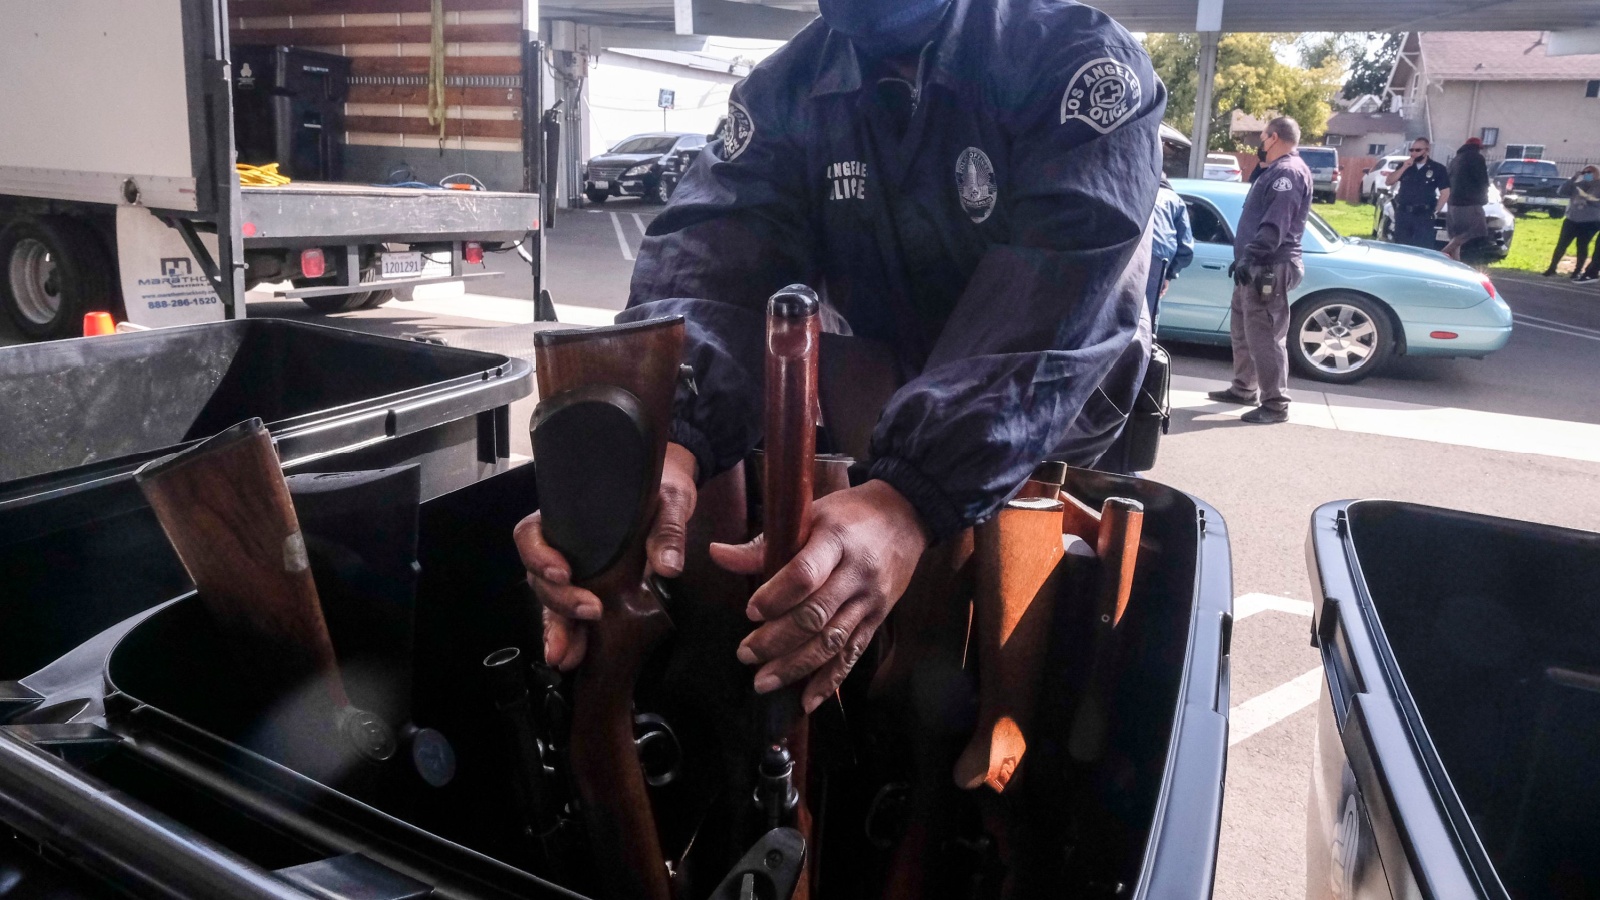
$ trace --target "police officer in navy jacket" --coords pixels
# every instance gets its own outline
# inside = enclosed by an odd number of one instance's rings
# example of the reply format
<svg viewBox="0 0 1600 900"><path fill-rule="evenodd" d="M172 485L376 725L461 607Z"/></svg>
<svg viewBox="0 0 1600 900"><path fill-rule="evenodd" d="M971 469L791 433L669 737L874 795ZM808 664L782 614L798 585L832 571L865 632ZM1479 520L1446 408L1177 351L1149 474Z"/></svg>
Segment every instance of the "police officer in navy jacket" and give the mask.
<svg viewBox="0 0 1600 900"><path fill-rule="evenodd" d="M1409 158L1401 167L1385 176L1386 185L1391 186L1400 185L1394 200L1393 238L1396 243L1432 250L1437 248L1435 222L1440 209L1447 204L1450 192L1449 168L1430 157L1431 143L1425 138L1417 138L1410 147Z"/></svg>
<svg viewBox="0 0 1600 900"><path fill-rule="evenodd" d="M813 286L853 334L890 344L913 379L897 391L880 418L856 486L817 501L812 537L795 561L751 598L750 615L764 623L740 648L761 692L809 677L804 703L811 709L838 686L902 592L924 547L995 513L1043 457L1060 450L1089 462L1119 431L1141 377L1149 328L1143 297L1151 251L1147 230L1161 174L1159 127L1167 96L1139 42L1103 13L1068 0L820 0L821 16L733 89L725 135L697 158L641 245L624 322L683 313L698 391L680 393L651 558L653 570L674 575L682 566L682 526L693 507L696 484L738 463L760 441L765 300L795 281ZM525 522L518 541L547 612L547 658L565 668L581 659L584 638L564 617L598 611L597 599L564 583L564 564ZM760 572L760 546L712 547L715 560L736 572Z"/></svg>

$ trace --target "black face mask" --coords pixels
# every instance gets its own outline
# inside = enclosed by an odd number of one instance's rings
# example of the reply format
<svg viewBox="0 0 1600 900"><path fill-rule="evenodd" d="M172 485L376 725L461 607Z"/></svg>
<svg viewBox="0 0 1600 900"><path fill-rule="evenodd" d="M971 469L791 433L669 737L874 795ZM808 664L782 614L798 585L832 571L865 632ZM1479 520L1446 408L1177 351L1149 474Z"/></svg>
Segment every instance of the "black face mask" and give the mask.
<svg viewBox="0 0 1600 900"><path fill-rule="evenodd" d="M1265 163L1267 159L1267 152L1263 146L1256 150L1256 157L1261 163Z"/></svg>
<svg viewBox="0 0 1600 900"><path fill-rule="evenodd" d="M914 50L932 38L952 0L819 0L819 10L823 19L832 29L849 37L858 50L870 56L881 57L894 55Z"/></svg>

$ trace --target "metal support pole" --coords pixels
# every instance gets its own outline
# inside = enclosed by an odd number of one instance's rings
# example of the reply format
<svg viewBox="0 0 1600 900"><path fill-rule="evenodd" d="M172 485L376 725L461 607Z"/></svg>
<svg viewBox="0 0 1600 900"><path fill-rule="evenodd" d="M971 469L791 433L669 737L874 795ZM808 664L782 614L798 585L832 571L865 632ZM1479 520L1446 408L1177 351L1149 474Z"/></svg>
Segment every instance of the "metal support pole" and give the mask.
<svg viewBox="0 0 1600 900"><path fill-rule="evenodd" d="M1189 174L1191 178L1201 178L1204 174L1205 159L1208 148L1215 103L1215 88L1218 54L1221 31L1204 31L1199 33L1200 45L1198 64L1198 80Z"/></svg>
<svg viewBox="0 0 1600 900"><path fill-rule="evenodd" d="M521 59L521 74L523 94L522 121L523 167L523 191L537 194L540 199L540 210L533 225L530 267L532 284L532 300L535 305L535 320L539 319L539 305L542 294L545 256L544 234L550 223L545 215L547 193L551 188L545 177L543 118L544 108L543 85L543 44L541 40L538 0L524 0L523 44Z"/></svg>

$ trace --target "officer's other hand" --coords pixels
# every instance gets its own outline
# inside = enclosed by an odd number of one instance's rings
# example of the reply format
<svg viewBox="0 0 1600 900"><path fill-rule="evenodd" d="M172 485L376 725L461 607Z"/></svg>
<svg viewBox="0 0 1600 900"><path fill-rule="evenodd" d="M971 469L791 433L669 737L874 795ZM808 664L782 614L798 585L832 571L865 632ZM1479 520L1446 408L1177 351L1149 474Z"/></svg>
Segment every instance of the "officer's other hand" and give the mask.
<svg viewBox="0 0 1600 900"><path fill-rule="evenodd" d="M543 608L545 662L563 671L570 671L584 659L588 633L581 623L601 618L602 607L597 595L571 583L571 569L566 559L543 539L540 513L536 512L519 522L513 536L530 584ZM680 445L668 443L663 470L658 509L646 543L649 571L669 578L682 572L686 526L698 499L695 484L696 465L692 453Z"/></svg>
<svg viewBox="0 0 1600 900"><path fill-rule="evenodd" d="M812 711L836 690L864 652L871 639L903 593L928 542L916 510L894 487L877 479L857 487L827 495L814 503L811 537L795 557L752 596L746 611L751 620L764 623L742 642L737 656L748 665L760 665L755 677L755 689L763 694L810 676L801 700L807 712ZM712 557L721 567L741 574L758 574L762 571L763 545L761 538L742 545L711 544Z"/></svg>

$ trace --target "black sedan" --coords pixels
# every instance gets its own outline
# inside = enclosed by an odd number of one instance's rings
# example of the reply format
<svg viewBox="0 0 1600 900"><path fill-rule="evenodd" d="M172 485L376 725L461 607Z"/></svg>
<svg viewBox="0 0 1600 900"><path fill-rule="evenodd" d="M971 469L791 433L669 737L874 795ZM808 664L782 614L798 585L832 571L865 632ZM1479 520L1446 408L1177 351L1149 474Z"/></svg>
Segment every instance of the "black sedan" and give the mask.
<svg viewBox="0 0 1600 900"><path fill-rule="evenodd" d="M643 197L665 203L670 193L669 186L663 184L661 176L663 162L678 150L701 147L707 136L700 134L663 132L642 134L628 137L603 154L591 158L586 165L584 191L590 202L601 203L613 196Z"/></svg>

